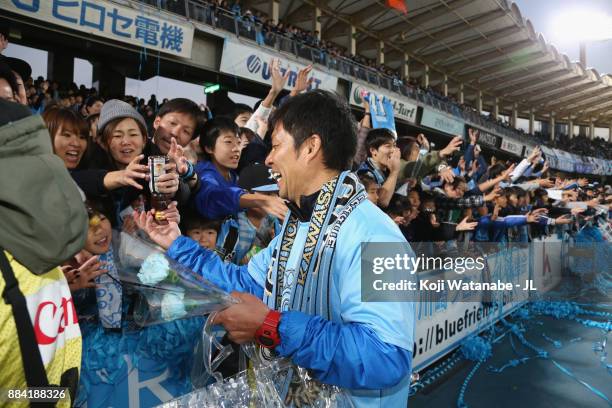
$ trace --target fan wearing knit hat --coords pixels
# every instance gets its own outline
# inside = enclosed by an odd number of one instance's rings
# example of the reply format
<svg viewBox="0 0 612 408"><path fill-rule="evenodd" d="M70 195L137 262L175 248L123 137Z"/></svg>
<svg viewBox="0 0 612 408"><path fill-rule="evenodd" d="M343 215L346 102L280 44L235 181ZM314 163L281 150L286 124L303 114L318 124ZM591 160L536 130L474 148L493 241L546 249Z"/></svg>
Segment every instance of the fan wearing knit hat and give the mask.
<svg viewBox="0 0 612 408"><path fill-rule="evenodd" d="M109 154L112 167L119 170L125 170L133 179L142 181L139 183L134 182L129 184L139 190L142 190L148 171L144 151L148 141L146 124L142 116L129 104L120 100L114 99L106 102L101 108L98 126L98 130L102 146ZM169 162L166 166L166 173L158 178L156 186L160 193L174 196L179 188L179 180L175 164Z"/></svg>

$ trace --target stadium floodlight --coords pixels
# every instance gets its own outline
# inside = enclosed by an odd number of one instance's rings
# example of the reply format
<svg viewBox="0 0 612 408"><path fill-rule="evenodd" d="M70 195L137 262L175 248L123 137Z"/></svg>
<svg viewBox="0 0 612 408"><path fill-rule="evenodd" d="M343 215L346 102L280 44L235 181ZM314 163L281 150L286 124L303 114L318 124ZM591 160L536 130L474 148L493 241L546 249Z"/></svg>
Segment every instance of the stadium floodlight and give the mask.
<svg viewBox="0 0 612 408"><path fill-rule="evenodd" d="M553 41L572 42L585 42L612 39L612 16L602 11L584 9L566 10L558 15L552 21L552 32L554 37Z"/></svg>

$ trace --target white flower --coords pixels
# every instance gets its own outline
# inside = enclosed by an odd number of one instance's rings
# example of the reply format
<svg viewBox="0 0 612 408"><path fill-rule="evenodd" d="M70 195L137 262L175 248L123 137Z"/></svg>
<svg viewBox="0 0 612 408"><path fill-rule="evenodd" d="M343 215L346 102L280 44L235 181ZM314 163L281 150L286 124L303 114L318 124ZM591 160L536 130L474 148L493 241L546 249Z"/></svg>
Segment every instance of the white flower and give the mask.
<svg viewBox="0 0 612 408"><path fill-rule="evenodd" d="M170 321L182 318L187 314L184 303L184 292L169 292L164 294L161 303L161 315L162 319L166 321Z"/></svg>
<svg viewBox="0 0 612 408"><path fill-rule="evenodd" d="M147 257L143 263L137 276L142 283L148 285L155 285L167 278L170 271L170 266L168 261L162 253L156 253Z"/></svg>

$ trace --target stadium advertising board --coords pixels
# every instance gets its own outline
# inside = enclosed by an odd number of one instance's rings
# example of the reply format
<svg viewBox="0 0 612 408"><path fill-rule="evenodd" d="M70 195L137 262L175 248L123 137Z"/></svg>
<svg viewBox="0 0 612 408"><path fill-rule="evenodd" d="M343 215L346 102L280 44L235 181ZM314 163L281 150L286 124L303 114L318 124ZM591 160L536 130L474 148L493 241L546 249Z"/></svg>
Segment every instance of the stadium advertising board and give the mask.
<svg viewBox="0 0 612 408"><path fill-rule="evenodd" d="M416 326L413 353L413 371L418 372L429 366L460 345L464 339L483 330L523 304L526 298L515 290L502 295L496 294L490 300L463 301L451 298L449 291L444 291L435 298L422 298L416 304ZM521 282L528 278L533 280L535 286L545 292L552 290L561 282L562 263L562 240L549 237L543 240L535 240L532 246L490 255L485 259L491 275L490 280L502 279L509 282ZM419 279L437 280L446 274L443 270L419 272ZM469 281L471 274L477 282L481 275L474 270L467 270L462 276Z"/></svg>
<svg viewBox="0 0 612 408"><path fill-rule="evenodd" d="M512 140L508 138L502 138L501 147L500 145L501 150L514 154L518 156L522 156L523 150L523 145L520 143L516 141Z"/></svg>
<svg viewBox="0 0 612 408"><path fill-rule="evenodd" d="M279 58L279 54L268 53L262 49L245 45L240 43L226 38L222 55L220 68L221 72L266 84L271 84L271 72L270 61L274 58ZM337 77L313 68L310 74L311 82L310 89L323 89L335 92L337 87ZM289 70L289 76L285 88L289 90L294 86L299 71L307 66L306 65L280 57L280 69L283 75Z"/></svg>
<svg viewBox="0 0 612 408"><path fill-rule="evenodd" d="M548 161L549 165L550 168L561 170L559 166L559 161L560 161L557 157L553 149L547 147L543 145L541 146L540 147L543 154L544 152L544 158Z"/></svg>
<svg viewBox="0 0 612 408"><path fill-rule="evenodd" d="M471 126L467 127L478 131L479 133L478 143L486 147L499 148L502 143L502 137L495 135L488 131L483 129Z"/></svg>
<svg viewBox="0 0 612 408"><path fill-rule="evenodd" d="M421 125L427 127L455 136L456 135L464 136L464 122L438 113L428 108L423 108L423 112L421 120Z"/></svg>
<svg viewBox="0 0 612 408"><path fill-rule="evenodd" d="M580 157L575 161L574 166L575 172L580 173L585 173L592 174L593 168L593 167L584 157Z"/></svg>
<svg viewBox="0 0 612 408"><path fill-rule="evenodd" d="M382 90L371 88L354 82L351 84L350 97L350 105L362 107L363 99L366 94L374 94L379 97L386 97L391 103L393 107L395 119L400 119L410 123L416 123L417 109L418 108L416 104L403 100L397 98L381 91Z"/></svg>
<svg viewBox="0 0 612 408"><path fill-rule="evenodd" d="M574 166L575 156L567 152L560 150L556 149L552 149L558 159L557 162L557 166L559 170L572 172L574 170Z"/></svg>
<svg viewBox="0 0 612 408"><path fill-rule="evenodd" d="M144 11L130 8L105 0L90 1L82 0L63 1L37 0L1 0L2 9L42 21L46 24L54 24L93 35L137 46L151 49L181 57L190 58L192 49L194 30L192 25L162 18L158 15L149 14Z"/></svg>

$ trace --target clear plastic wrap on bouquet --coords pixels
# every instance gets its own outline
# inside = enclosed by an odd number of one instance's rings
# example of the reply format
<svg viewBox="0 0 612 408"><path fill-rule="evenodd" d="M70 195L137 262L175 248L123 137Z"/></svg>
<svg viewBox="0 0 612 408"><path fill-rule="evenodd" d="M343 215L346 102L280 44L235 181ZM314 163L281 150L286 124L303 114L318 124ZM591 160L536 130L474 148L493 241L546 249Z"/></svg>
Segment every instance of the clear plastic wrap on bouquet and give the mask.
<svg viewBox="0 0 612 408"><path fill-rule="evenodd" d="M119 274L125 288L134 295L135 299L133 312L134 320L140 326L162 323L178 319L197 316L202 316L224 308L236 302L229 294L183 265L169 257L160 248L137 237L122 232L118 254Z"/></svg>
<svg viewBox="0 0 612 408"><path fill-rule="evenodd" d="M232 303L232 298L226 299L217 294L213 294L197 289L189 289L183 290L179 289L150 287L142 285L136 285L128 283L128 290L134 294L133 316L134 322L140 326L145 326L162 323L184 318L197 317L201 317L223 308Z"/></svg>
<svg viewBox="0 0 612 408"><path fill-rule="evenodd" d="M212 353L210 349L204 351L204 365L209 374L207 378L213 378L216 382L159 406L163 408L203 408L224 407L249 408L253 407L270 408L290 407L301 408L311 407L316 408L349 408L353 407L352 401L347 393L339 387L321 383L313 379L305 369L295 366L287 359L277 357L267 361L260 358L259 351L253 343L242 346L241 350L250 360L249 368L228 379L224 379L215 371L221 360L227 356L226 350L219 344L212 340L209 331L211 323L207 322L203 339L205 343L211 344L218 348L220 353L211 361Z"/></svg>

